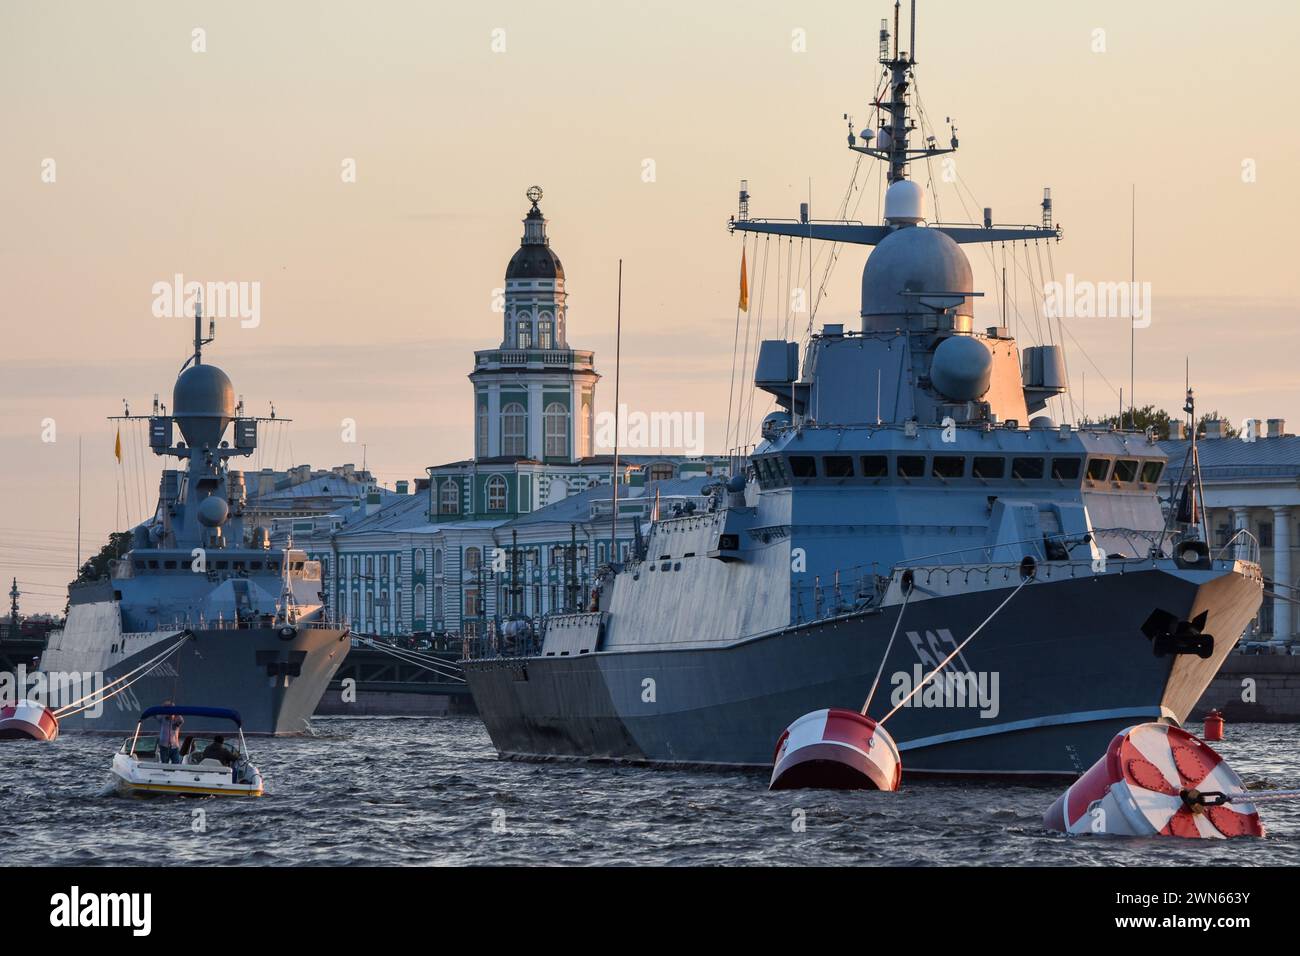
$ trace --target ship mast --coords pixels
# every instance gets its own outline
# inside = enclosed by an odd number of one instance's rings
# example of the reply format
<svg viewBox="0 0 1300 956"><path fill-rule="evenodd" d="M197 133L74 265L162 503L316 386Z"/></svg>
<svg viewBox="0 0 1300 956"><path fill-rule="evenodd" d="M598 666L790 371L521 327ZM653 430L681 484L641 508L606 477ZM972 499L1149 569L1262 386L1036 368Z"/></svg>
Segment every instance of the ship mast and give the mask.
<svg viewBox="0 0 1300 956"><path fill-rule="evenodd" d="M916 128L910 117L910 96L915 65L916 23L916 0L911 2L911 51L899 49L901 0L895 0L893 37L887 20L881 20L879 61L888 78L889 89L870 104L886 116L878 132L867 127L854 134L851 119L848 140L850 150L880 160L888 165L887 179L890 186L907 179L909 163L956 152L959 144L955 128L951 128L949 145L940 147L931 135L920 148L911 146L910 139ZM844 220L810 220L806 215L797 220L749 219L749 192L743 185L739 215L728 220L728 230L875 246L900 225L896 222L873 225ZM987 209L984 224L950 224L931 222L928 227L938 229L958 243L992 243L1061 238L1062 228L1045 220L1042 225L994 225Z"/></svg>

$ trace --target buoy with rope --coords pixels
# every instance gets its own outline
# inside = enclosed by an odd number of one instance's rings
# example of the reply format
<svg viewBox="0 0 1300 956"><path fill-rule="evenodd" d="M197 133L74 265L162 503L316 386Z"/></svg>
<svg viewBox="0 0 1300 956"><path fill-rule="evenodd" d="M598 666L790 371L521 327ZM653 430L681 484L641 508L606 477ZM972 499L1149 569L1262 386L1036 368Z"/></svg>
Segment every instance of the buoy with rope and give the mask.
<svg viewBox="0 0 1300 956"><path fill-rule="evenodd" d="M60 720L100 706L153 671L193 636L193 632L185 631L179 640L157 655L118 678L87 694L56 709L52 709L39 702L25 699L0 708L0 740L26 739L49 742L59 737Z"/></svg>
<svg viewBox="0 0 1300 956"><path fill-rule="evenodd" d="M1114 736L1104 755L1056 800L1044 817L1045 828L1059 833L1125 836L1167 836L1210 839L1265 835L1255 804L1264 800L1300 796L1300 791L1247 791L1241 779L1212 748L1188 732L1170 724L1154 722L1136 725Z"/></svg>
<svg viewBox="0 0 1300 956"><path fill-rule="evenodd" d="M878 721L867 715L916 584L913 572L907 569L899 578L903 597L897 619L864 704L858 712L834 707L805 714L788 726L777 742L769 790L800 789L848 789L896 791L901 783L902 763L898 746L883 725L941 672L1035 577L1036 563L1027 557L1020 567L1021 582L978 627L912 689L910 693Z"/></svg>

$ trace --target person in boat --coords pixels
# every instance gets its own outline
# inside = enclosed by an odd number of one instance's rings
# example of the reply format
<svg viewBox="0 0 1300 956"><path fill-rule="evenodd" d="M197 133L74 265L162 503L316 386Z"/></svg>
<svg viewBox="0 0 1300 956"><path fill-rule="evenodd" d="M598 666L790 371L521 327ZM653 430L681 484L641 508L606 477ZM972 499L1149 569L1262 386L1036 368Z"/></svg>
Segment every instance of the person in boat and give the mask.
<svg viewBox="0 0 1300 956"><path fill-rule="evenodd" d="M237 759L236 753L225 745L223 736L217 735L201 753L200 760L212 759L217 760L227 767L231 766Z"/></svg>
<svg viewBox="0 0 1300 956"><path fill-rule="evenodd" d="M181 764L180 737L181 727L184 722L184 718L176 714L168 714L159 716L160 724L157 747L158 759L162 763ZM167 706L173 705L174 701L170 699L163 702Z"/></svg>

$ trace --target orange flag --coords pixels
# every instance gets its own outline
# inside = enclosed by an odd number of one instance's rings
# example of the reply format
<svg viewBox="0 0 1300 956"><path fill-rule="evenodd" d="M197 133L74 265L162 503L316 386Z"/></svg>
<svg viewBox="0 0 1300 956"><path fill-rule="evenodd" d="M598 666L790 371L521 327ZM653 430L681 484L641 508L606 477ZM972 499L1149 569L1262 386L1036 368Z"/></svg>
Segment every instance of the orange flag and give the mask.
<svg viewBox="0 0 1300 956"><path fill-rule="evenodd" d="M115 442L115 456L119 464L122 462L122 453L120 433L120 427L119 425Z"/></svg>
<svg viewBox="0 0 1300 956"><path fill-rule="evenodd" d="M740 277L739 299L738 306L741 311L747 312L749 299L748 292L747 270L746 255L744 248L742 246L742 263Z"/></svg>

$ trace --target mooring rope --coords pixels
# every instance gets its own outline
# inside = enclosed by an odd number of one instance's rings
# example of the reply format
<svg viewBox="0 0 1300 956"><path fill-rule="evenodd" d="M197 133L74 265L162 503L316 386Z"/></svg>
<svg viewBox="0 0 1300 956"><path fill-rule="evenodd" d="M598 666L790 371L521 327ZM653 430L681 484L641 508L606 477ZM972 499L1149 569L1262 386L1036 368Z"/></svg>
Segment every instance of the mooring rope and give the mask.
<svg viewBox="0 0 1300 956"><path fill-rule="evenodd" d="M145 676L193 636L192 632L187 632L182 638L158 655L124 675L106 684L100 688L51 712L58 719L74 715L99 705L131 686L137 680ZM105 691L133 677L127 684L102 697ZM84 707L77 707L77 705L92 698L99 698Z"/></svg>
<svg viewBox="0 0 1300 956"><path fill-rule="evenodd" d="M906 706L908 702L968 645L1033 578L1025 575L1020 583L1012 592L977 628L940 663L912 689L908 695L877 723L881 726L900 709Z"/></svg>
<svg viewBox="0 0 1300 956"><path fill-rule="evenodd" d="M449 669L440 670L423 660L413 652L397 649L390 645L386 645L369 638L360 638L364 644L404 662L409 663L435 674L447 680L465 683L465 678L454 672L449 663L436 658L428 658L427 661L435 661Z"/></svg>
<svg viewBox="0 0 1300 956"><path fill-rule="evenodd" d="M895 625L869 692L860 712L862 716L866 716L871 703L880 681L886 663L900 628L904 613L911 595L915 589L913 584L905 593Z"/></svg>

